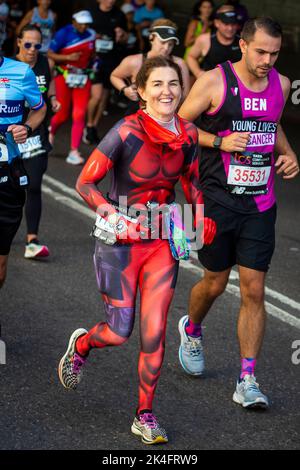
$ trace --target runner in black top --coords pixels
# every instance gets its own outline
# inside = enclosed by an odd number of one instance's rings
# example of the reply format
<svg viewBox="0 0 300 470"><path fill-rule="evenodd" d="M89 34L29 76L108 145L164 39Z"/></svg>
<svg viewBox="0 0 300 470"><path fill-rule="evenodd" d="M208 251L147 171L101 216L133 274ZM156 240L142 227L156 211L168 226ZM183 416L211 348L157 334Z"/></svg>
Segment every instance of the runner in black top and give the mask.
<svg viewBox="0 0 300 470"><path fill-rule="evenodd" d="M274 249L275 241L276 200L274 191L275 175L281 175L285 181L293 178L300 172L297 157L290 145L280 124L281 115L290 90L290 81L275 70L274 66L281 48L282 32L280 25L269 17L262 17L246 21L242 31L240 43L243 58L236 63L226 62L203 74L196 82L180 111L180 115L193 122L200 114L199 142L202 147L200 161L200 183L204 196L204 214L217 222L218 232L208 252L207 246L198 251L198 257L205 268L203 279L192 288L189 306L189 316L182 317L179 324L181 343L179 355L182 367L191 374L202 375L204 368L203 352L201 342L201 324L216 298L224 292L233 266L238 265L241 302L237 328L241 360L241 370L232 400L246 408L261 407L268 408L268 399L260 390L255 378L255 366L263 342L266 320L266 314L264 302L266 276Z"/></svg>
<svg viewBox="0 0 300 470"><path fill-rule="evenodd" d="M27 196L26 200L25 211L27 226L27 242L25 250L25 258L29 258L44 257L49 255L49 251L46 245L42 245L38 240L38 231L42 208L41 187L43 175L47 168L48 157L48 153L52 148L48 140L49 108L51 105L53 111L57 111L60 106L55 97L55 86L52 80L52 71L53 65L49 63L47 58L39 52L42 37L40 29L34 25L26 25L21 31L18 40L18 46L19 50L16 59L26 63L31 67L36 77L38 87L48 108L48 115L41 124L23 144L19 146L22 156L25 168L29 176L30 184L27 190ZM23 120L27 119L29 110L26 108Z"/></svg>
<svg viewBox="0 0 300 470"><path fill-rule="evenodd" d="M241 56L239 45L239 38L236 33L238 27L237 18L232 6L227 5L220 7L217 11L216 18L214 22L217 31L214 34L208 33L203 34L198 37L189 52L186 59L188 66L195 77L198 78L206 71L213 69L219 64L229 60L233 62L240 60ZM198 60L202 60L201 64Z"/></svg>
<svg viewBox="0 0 300 470"><path fill-rule="evenodd" d="M99 69L94 78L91 93L91 97L88 105L87 122L87 126L84 132L83 142L87 143L98 143L99 140L97 134L97 125L104 109L111 89L110 74L121 61L126 54L126 48L128 36L127 31L127 20L125 15L115 4L117 0L97 0L98 6L91 8L91 13L94 21L93 27L97 34L96 47L97 61L99 65Z"/></svg>

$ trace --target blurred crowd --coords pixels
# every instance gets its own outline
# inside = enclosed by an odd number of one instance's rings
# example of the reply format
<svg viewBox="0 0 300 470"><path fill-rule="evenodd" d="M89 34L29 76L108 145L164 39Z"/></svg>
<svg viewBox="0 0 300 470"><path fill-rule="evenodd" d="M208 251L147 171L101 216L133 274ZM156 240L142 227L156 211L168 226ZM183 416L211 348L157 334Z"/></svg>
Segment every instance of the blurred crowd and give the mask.
<svg viewBox="0 0 300 470"><path fill-rule="evenodd" d="M79 164L84 163L78 149L82 141L87 144L96 144L99 139L98 135L99 123L102 116L109 112L109 107L115 105L124 109L124 114L137 111L139 99L135 87L135 77L145 58L162 55L176 61L183 72L185 97L194 81L204 72L227 60L236 61L240 58L239 38L238 34L248 17L248 10L237 0L230 0L222 4L215 4L213 0L202 0L195 2L186 25L185 34L178 34L178 28L172 17L167 17L167 5L161 0L125 0L121 2L114 0L76 0L72 1L28 0L0 0L0 46L3 56L14 57L18 52L18 40L27 25L36 25L42 33L42 41L38 53L46 56L53 63L57 98L61 106L59 112L53 117L50 129L50 142L54 144L55 133L59 126L69 118L70 105L73 105L72 124L73 128L70 151L74 158L69 158L68 163ZM68 73L85 76L75 82L66 84L66 77ZM173 56L173 49L180 44L175 50L181 52ZM72 38L68 28L73 28ZM71 88L72 94L66 98ZM89 51L85 50L87 42Z"/></svg>

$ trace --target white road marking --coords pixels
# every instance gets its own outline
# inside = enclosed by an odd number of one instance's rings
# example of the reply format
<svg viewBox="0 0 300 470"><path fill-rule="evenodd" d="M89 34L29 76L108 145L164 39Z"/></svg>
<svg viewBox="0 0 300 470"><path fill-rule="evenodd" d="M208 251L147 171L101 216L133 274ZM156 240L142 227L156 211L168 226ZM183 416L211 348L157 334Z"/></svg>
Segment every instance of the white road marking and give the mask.
<svg viewBox="0 0 300 470"><path fill-rule="evenodd" d="M56 188L69 195L70 196L64 196L48 186L43 184L42 188L43 192L64 205L94 220L95 220L95 214L92 210L85 206L80 202L73 200L75 196L78 201L82 201L76 190L45 174L44 181L45 181ZM300 330L300 318L290 314L279 308L267 301L265 303L267 312L274 317ZM292 299L270 288L266 287L266 294L296 310L300 311L300 304ZM203 273L203 269L194 265L188 261L181 261L180 266L185 269L196 274L200 277ZM240 296L240 292L239 287L229 282L225 290L239 298ZM239 278L237 271L232 271L231 280L238 280ZM191 258L197 260L197 254L191 251Z"/></svg>
<svg viewBox="0 0 300 470"><path fill-rule="evenodd" d="M68 186L52 177L46 174L46 175L43 176L43 181L48 183L59 189L67 194L69 194L82 202L84 201L82 199L75 189Z"/></svg>

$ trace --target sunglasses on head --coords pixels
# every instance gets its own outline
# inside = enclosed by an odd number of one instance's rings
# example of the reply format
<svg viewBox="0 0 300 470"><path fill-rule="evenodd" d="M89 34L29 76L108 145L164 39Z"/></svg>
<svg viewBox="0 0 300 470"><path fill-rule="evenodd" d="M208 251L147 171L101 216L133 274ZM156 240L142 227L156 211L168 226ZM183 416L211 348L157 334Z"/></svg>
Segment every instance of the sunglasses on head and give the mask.
<svg viewBox="0 0 300 470"><path fill-rule="evenodd" d="M43 45L39 43L35 44L28 42L26 42L23 44L26 49L31 49L29 48L34 47L36 51L37 50L40 50L42 46Z"/></svg>

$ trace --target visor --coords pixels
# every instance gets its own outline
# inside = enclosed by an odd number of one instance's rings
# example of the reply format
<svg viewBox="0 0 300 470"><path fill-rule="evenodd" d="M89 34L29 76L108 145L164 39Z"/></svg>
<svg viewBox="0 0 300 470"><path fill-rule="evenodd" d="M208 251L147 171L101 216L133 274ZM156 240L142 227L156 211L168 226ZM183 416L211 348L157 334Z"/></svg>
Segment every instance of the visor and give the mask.
<svg viewBox="0 0 300 470"><path fill-rule="evenodd" d="M154 34L158 36L160 40L164 42L166 41L173 40L175 41L178 46L179 42L179 38L176 36L176 32L175 28L170 27L166 26L155 26L149 30L150 34Z"/></svg>

